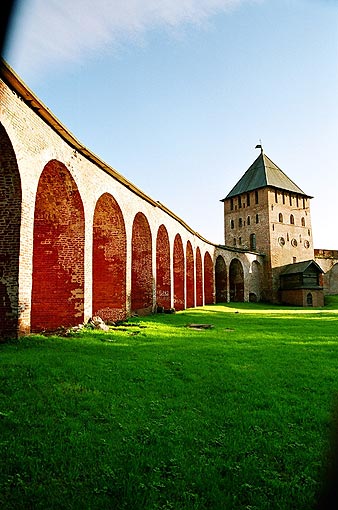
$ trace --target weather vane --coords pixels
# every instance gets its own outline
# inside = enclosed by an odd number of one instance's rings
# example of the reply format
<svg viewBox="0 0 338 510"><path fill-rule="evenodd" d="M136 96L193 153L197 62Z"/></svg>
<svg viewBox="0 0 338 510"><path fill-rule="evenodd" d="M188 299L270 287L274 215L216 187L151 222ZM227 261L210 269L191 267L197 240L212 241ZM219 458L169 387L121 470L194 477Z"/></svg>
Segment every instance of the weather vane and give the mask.
<svg viewBox="0 0 338 510"><path fill-rule="evenodd" d="M263 154L263 148L261 139L259 139L259 144L255 146L257 147L254 148L258 149L257 148L261 149L261 153Z"/></svg>

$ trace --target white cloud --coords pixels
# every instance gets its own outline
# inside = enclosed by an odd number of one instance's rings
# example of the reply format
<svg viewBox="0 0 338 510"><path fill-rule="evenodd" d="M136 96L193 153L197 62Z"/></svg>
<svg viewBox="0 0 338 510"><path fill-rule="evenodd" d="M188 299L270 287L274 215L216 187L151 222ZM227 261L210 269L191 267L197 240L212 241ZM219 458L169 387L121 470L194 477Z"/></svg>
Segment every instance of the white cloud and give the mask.
<svg viewBox="0 0 338 510"><path fill-rule="evenodd" d="M214 14L231 9L248 0L71 0L20 0L13 22L13 29L10 36L6 57L19 73L25 75L42 71L51 66L80 61L89 55L105 49L112 50L128 40L144 36L147 30L158 27L162 27L168 30L189 24L201 24Z"/></svg>

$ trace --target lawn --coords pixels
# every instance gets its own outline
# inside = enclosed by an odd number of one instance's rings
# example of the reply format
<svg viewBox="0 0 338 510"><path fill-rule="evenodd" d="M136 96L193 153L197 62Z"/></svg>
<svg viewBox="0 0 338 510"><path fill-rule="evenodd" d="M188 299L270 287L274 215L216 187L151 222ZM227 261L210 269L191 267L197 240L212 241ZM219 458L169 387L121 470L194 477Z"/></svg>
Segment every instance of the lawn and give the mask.
<svg viewBox="0 0 338 510"><path fill-rule="evenodd" d="M127 323L106 333L88 330L65 337L33 335L0 345L0 503L1 509L81 509L266 510L308 510L314 507L320 489L332 432L335 428L333 415L338 391L338 297L330 297L324 309L281 308L270 305L241 303L208 306L184 311L173 315L159 314L144 318L133 318ZM213 325L212 329L193 329L186 326L193 323Z"/></svg>

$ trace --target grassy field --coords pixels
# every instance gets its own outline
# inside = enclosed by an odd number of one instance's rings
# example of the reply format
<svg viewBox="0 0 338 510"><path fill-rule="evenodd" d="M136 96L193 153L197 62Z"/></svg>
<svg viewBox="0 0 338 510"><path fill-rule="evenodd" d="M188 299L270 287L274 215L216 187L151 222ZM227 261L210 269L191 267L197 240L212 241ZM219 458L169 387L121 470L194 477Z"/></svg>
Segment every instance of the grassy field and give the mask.
<svg viewBox="0 0 338 510"><path fill-rule="evenodd" d="M66 338L32 335L23 339L0 345L0 506L2 510L13 509L143 509L310 510L318 496L331 433L334 427L333 413L338 387L338 297L331 297L325 309L281 308L258 304L217 305L183 311L174 315L157 315L133 320L107 333L88 330ZM213 325L212 329L197 330L186 327L193 322Z"/></svg>

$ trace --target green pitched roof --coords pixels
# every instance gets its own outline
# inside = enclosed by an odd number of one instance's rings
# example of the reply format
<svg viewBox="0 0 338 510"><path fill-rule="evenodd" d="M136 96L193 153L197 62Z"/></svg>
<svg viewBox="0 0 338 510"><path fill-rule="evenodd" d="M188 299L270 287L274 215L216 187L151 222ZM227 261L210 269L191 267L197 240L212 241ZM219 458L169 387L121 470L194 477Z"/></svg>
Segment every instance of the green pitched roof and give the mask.
<svg viewBox="0 0 338 510"><path fill-rule="evenodd" d="M308 261L304 261L296 263L285 265L283 270L280 275L295 274L303 273L311 266L312 266L320 273L324 273L324 272L320 266L313 260L306 260Z"/></svg>
<svg viewBox="0 0 338 510"><path fill-rule="evenodd" d="M272 187L300 194L305 196L311 198L302 191L285 173L262 152L261 153L229 193L223 200L254 190L265 187Z"/></svg>

